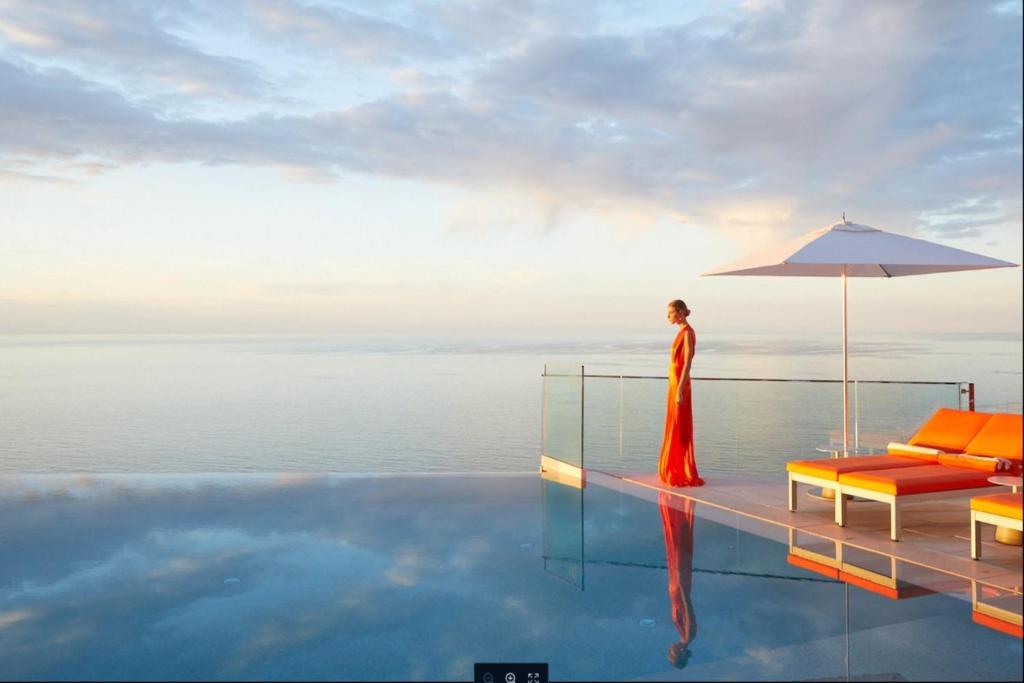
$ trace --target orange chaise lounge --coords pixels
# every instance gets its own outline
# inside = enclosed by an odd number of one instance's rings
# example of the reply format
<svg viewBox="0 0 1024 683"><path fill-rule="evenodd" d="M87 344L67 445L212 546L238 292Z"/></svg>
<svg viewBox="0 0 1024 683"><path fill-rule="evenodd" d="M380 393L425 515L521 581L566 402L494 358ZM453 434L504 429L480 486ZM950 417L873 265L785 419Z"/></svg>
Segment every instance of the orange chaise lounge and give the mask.
<svg viewBox="0 0 1024 683"><path fill-rule="evenodd" d="M932 416L905 444L889 444L888 455L874 455L792 461L787 463L788 479L788 502L790 511L797 511L797 484L802 483L820 487L838 492L840 476L848 473L901 468L912 468L927 464L936 464L942 453L961 453L992 416L991 414L940 408Z"/></svg>
<svg viewBox="0 0 1024 683"><path fill-rule="evenodd" d="M899 541L901 530L901 504L975 493L996 486L987 480L999 471L1000 461L1010 460L1012 471L1019 472L1022 464L1022 416L1013 414L995 414L989 416L975 436L963 448L963 452L959 454L949 452L940 454L937 463L921 463L916 466L856 471L839 474L835 507L836 523L845 527L847 512L847 500L853 496L890 504L890 536L893 541Z"/></svg>

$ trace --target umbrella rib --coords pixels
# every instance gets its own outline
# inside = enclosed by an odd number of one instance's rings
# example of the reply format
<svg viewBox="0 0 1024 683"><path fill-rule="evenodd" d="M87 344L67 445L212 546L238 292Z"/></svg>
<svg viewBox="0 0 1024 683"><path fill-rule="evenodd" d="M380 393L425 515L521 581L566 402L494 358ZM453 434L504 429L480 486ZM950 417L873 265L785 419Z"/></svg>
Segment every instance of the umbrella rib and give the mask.
<svg viewBox="0 0 1024 683"><path fill-rule="evenodd" d="M880 268L887 278L891 278L892 276L886 269L883 265L879 264L879 268Z"/></svg>

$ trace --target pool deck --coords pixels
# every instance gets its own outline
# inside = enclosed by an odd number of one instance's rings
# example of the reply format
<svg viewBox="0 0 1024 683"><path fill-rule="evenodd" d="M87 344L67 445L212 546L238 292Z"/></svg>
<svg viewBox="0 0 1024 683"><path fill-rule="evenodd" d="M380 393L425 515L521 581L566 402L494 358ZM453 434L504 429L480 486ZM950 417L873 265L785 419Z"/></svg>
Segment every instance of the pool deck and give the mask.
<svg viewBox="0 0 1024 683"><path fill-rule="evenodd" d="M946 578L986 585L1021 596L1022 589L1022 547L999 544L993 540L994 526L982 525L982 559L975 561L970 558L969 496L916 503L904 507L902 541L894 542L889 539L889 506L872 501L850 502L847 528L834 524L834 503L809 495L806 487L800 487L797 512L788 511L786 480L758 481L724 477L707 477L707 485L695 488L674 488L662 484L655 473L608 473L587 471L587 482L655 500L660 491L701 503L699 515L792 545L794 537L799 545L832 546L855 552L866 551L886 556L906 565L900 578L912 576L915 584L941 582Z"/></svg>

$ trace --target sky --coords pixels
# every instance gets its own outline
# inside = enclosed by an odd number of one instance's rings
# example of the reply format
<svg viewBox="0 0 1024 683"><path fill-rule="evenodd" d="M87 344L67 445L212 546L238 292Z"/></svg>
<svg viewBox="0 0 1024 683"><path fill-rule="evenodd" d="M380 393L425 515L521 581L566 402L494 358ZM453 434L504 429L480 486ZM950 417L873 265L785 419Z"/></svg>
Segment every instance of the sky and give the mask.
<svg viewBox="0 0 1024 683"><path fill-rule="evenodd" d="M1022 2L943 1L859 2L604 2L233 0L68 1L0 0L0 333L636 333L663 330L665 302L685 298L698 331L805 333L841 329L840 281L815 278L701 278L701 272L842 218L1019 263L1022 250ZM850 326L867 332L1022 332L1022 272L1012 269L850 282Z"/></svg>

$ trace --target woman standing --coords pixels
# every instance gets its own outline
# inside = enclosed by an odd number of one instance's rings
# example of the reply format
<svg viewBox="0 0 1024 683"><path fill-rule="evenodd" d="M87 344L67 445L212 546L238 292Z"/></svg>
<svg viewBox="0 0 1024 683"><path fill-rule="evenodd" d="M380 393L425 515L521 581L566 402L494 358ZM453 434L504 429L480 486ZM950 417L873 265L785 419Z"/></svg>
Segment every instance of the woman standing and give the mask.
<svg viewBox="0 0 1024 683"><path fill-rule="evenodd" d="M700 486L704 484L698 473L694 454L690 372L695 349L695 334L687 320L691 312L683 300L674 300L668 304L667 317L669 323L679 325L679 331L671 348L669 372L669 385L664 436L659 465L659 476L662 482L672 486Z"/></svg>

